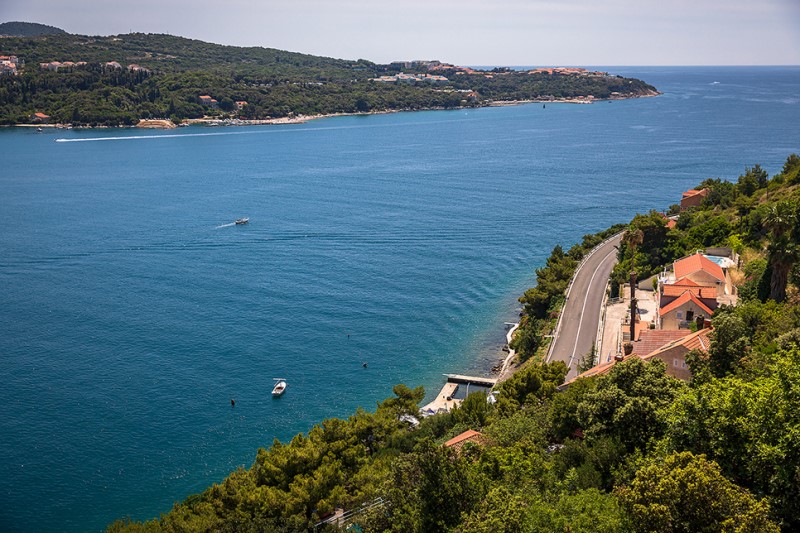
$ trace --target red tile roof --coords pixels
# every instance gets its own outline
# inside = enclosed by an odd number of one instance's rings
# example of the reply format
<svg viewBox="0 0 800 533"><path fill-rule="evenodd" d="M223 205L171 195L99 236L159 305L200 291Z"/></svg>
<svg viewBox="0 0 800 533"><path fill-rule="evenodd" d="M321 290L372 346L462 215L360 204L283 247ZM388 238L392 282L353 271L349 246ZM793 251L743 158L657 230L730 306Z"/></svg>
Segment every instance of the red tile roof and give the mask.
<svg viewBox="0 0 800 533"><path fill-rule="evenodd" d="M473 442L477 444L486 444L486 438L480 432L473 430L469 430L451 439L444 443L444 447L453 447L458 450L465 444L468 442Z"/></svg>
<svg viewBox="0 0 800 533"><path fill-rule="evenodd" d="M660 316L663 316L681 306L691 301L692 302L710 315L714 312L693 294L689 291L686 291L678 298L659 310Z"/></svg>
<svg viewBox="0 0 800 533"><path fill-rule="evenodd" d="M699 298L716 299L716 289L712 287L706 287L672 284L662 285L662 295L669 297L680 297L684 292L688 291L690 292Z"/></svg>
<svg viewBox="0 0 800 533"><path fill-rule="evenodd" d="M650 330L642 331L638 340L633 343L633 354L641 356L648 354L667 344L683 338L692 333L688 330Z"/></svg>
<svg viewBox="0 0 800 533"><path fill-rule="evenodd" d="M681 345L688 350L699 349L703 351L707 351L710 345L710 341L709 334L712 330L712 328L706 328L690 334L682 338L664 345L650 353L642 357L643 360L648 361L660 353Z"/></svg>
<svg viewBox="0 0 800 533"><path fill-rule="evenodd" d="M703 254L699 252L691 256L674 262L674 270L676 278L682 278L693 273L700 271L705 271L721 281L725 281L725 276L721 267L716 263L706 258Z"/></svg>
<svg viewBox="0 0 800 533"><path fill-rule="evenodd" d="M708 351L711 341L709 335L711 328L706 328L687 338L681 343L690 350L699 349L703 351Z"/></svg>
<svg viewBox="0 0 800 533"><path fill-rule="evenodd" d="M709 189L703 189L699 190L691 189L682 193L682 199L684 199L692 197L698 195L700 195L704 197L708 195L709 193Z"/></svg>
<svg viewBox="0 0 800 533"><path fill-rule="evenodd" d="M645 355L641 355L635 352L630 355L625 356L623 360L627 360L633 357L638 357L644 361L648 362L654 357L667 350L681 345L689 351L696 349L707 351L710 345L709 333L713 330L709 327L686 335L681 338L669 342ZM618 361L612 359L612 361L596 366L565 382L563 386L568 385L579 379L608 373Z"/></svg>

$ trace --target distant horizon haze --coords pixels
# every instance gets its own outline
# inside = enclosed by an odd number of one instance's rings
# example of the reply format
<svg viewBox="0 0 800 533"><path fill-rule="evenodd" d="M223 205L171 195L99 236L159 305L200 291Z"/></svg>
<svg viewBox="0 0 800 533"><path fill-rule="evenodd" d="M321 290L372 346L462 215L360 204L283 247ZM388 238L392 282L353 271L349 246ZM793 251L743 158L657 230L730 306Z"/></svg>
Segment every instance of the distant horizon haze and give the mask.
<svg viewBox="0 0 800 533"><path fill-rule="evenodd" d="M98 0L75 0L69 4L52 0L5 0L0 8L0 21L34 22L59 27L70 33L86 35L114 35L134 32L170 34L224 45L264 47L352 60L363 58L378 63L418 59L434 59L462 65L725 66L800 66L800 3L795 0L695 0L676 0L655 4L626 0L609 0L601 4L587 0L498 0L490 4L473 0L407 0L403 2L344 0L335 3L318 0L273 1L231 0L222 7L206 0L138 1L102 2Z"/></svg>

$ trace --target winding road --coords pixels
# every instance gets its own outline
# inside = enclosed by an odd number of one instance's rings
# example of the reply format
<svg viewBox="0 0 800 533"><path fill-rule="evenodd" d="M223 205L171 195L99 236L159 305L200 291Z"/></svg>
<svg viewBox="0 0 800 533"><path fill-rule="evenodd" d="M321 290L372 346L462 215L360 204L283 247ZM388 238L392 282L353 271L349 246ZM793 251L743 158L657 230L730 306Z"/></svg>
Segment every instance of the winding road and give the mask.
<svg viewBox="0 0 800 533"><path fill-rule="evenodd" d="M618 234L594 248L577 270L567 294L567 300L559 320L547 361L564 361L570 369L565 380L573 378L578 372L577 368L584 356L590 352L596 339L600 318L600 313L609 276L617 260L617 249L623 234Z"/></svg>

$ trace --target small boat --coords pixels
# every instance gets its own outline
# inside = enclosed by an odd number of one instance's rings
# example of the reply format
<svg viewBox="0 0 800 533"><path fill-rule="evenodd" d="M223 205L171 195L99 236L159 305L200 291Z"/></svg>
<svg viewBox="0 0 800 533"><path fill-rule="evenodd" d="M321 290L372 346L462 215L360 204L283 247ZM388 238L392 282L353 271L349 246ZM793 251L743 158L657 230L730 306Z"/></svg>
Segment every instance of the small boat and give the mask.
<svg viewBox="0 0 800 533"><path fill-rule="evenodd" d="M249 218L245 217L246 218L242 218L235 220L235 224L237 225L241 225L248 224L249 220Z"/></svg>
<svg viewBox="0 0 800 533"><path fill-rule="evenodd" d="M273 397L279 397L285 392L287 385L285 378L273 378L276 383L272 391Z"/></svg>

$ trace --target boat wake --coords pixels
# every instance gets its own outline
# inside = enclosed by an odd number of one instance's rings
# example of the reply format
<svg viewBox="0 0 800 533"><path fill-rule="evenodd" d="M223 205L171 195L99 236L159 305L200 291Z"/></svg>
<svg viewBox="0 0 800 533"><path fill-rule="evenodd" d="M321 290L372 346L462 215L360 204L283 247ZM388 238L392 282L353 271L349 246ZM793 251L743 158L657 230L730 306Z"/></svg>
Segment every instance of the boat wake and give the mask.
<svg viewBox="0 0 800 533"><path fill-rule="evenodd" d="M156 139L176 139L196 137L212 137L238 135L256 135L286 133L297 131L321 131L375 128L414 127L421 124L413 122L383 124L379 123L373 124L346 125L338 126L305 127L300 130L293 128L275 128L269 125L270 129L259 129L255 130L194 133L176 133L144 135L136 135L82 138L57 138L53 140L58 143L91 142L118 141ZM453 118L426 122L422 124L429 125L454 122ZM458 119L458 121L474 121L478 119Z"/></svg>
<svg viewBox="0 0 800 533"><path fill-rule="evenodd" d="M223 224L215 227L215 229L225 228L228 227L234 226L237 224L234 222L230 222L232 223Z"/></svg>

